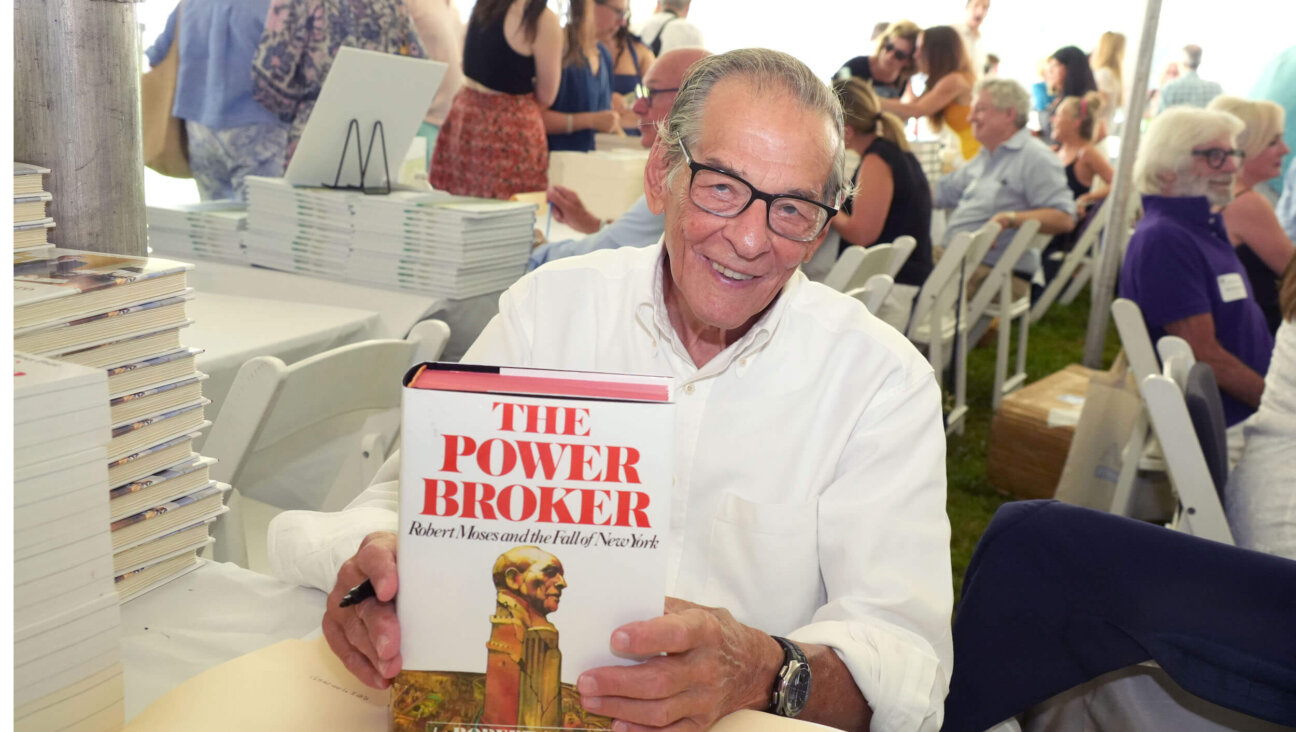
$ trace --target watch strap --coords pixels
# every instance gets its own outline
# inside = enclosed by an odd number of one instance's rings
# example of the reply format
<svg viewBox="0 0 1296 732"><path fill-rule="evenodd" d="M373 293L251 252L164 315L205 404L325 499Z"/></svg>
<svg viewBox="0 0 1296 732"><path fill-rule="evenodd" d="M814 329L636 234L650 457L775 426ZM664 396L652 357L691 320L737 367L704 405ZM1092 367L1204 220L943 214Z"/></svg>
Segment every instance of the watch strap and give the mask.
<svg viewBox="0 0 1296 732"><path fill-rule="evenodd" d="M804 706L809 692L810 670L807 658L799 646L786 638L771 636L783 649L784 659L775 680L771 695L771 704L767 712L786 717L796 717Z"/></svg>

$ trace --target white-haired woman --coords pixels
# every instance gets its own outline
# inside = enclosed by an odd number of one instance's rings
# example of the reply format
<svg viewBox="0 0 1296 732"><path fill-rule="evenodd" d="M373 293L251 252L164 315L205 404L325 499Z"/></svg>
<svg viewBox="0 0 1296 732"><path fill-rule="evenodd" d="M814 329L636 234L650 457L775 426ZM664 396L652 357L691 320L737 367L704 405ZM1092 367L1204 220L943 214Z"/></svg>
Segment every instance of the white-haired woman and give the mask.
<svg viewBox="0 0 1296 732"><path fill-rule="evenodd" d="M1296 253L1296 248L1278 220L1273 206L1265 196L1255 190L1256 186L1280 175L1283 158L1291 151L1283 139L1285 116L1284 109L1272 101L1253 101L1231 96L1221 96L1212 101L1208 108L1233 114L1246 125L1236 144L1246 156L1240 168L1234 188L1235 197L1222 211L1226 228L1239 257L1245 267L1257 301L1264 312L1270 330L1275 333L1282 320L1278 300L1278 281Z"/></svg>

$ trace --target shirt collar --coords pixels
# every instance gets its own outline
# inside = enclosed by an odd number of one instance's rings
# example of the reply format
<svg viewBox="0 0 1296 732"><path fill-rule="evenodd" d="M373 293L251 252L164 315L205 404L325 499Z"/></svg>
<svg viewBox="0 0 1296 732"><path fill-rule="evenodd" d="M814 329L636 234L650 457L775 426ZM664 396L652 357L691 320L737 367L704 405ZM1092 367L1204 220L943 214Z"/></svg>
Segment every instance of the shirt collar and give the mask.
<svg viewBox="0 0 1296 732"><path fill-rule="evenodd" d="M1028 129L1022 128L1000 145L999 150L1004 148L1014 150L1018 150L1025 146L1032 135Z"/></svg>
<svg viewBox="0 0 1296 732"><path fill-rule="evenodd" d="M664 279L667 262L664 236L658 241L659 253L653 269L652 286L636 304L635 309L637 323L652 337L655 348L669 343L679 356L691 362L687 352L670 321L664 298ZM705 366L706 372L723 370L736 359L760 350L772 338L797 290L807 278L799 268L789 279L775 299L749 331Z"/></svg>
<svg viewBox="0 0 1296 732"><path fill-rule="evenodd" d="M1172 196L1144 195L1143 200L1145 215L1155 215L1174 219L1189 225L1209 229L1218 236L1227 240L1227 234L1224 228L1222 214L1212 214L1208 198L1204 196L1170 197Z"/></svg>

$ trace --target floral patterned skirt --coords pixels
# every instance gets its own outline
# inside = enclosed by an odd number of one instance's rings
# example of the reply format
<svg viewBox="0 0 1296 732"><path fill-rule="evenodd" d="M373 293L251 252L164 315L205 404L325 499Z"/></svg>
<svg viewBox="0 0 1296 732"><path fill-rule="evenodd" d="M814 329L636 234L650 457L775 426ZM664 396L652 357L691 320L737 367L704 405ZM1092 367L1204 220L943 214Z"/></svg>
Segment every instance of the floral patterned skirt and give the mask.
<svg viewBox="0 0 1296 732"><path fill-rule="evenodd" d="M459 195L504 199L521 192L541 191L547 189L548 144L540 109L533 96L482 92L465 87L458 91L438 136L429 172L429 181L436 189Z"/></svg>

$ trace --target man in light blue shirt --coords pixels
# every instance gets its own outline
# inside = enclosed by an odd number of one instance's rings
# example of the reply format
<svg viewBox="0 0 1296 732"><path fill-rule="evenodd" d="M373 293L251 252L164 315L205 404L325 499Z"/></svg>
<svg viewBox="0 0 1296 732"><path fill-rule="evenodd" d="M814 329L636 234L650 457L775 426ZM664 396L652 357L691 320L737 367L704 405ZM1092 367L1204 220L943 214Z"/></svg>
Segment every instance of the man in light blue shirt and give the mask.
<svg viewBox="0 0 1296 732"><path fill-rule="evenodd" d="M1202 49L1195 45L1188 45L1183 48L1183 57L1179 62L1180 74L1178 78L1166 84L1159 94L1159 112L1176 105L1187 105L1204 109L1211 100L1223 93L1220 83L1201 79L1196 72L1201 62Z"/></svg>
<svg viewBox="0 0 1296 732"><path fill-rule="evenodd" d="M579 239L552 242L535 247L528 263L528 272L549 261L600 250L629 246L641 247L655 244L664 233L664 217L650 212L645 198L641 195L626 213L614 221L603 224L587 210L575 192L559 186L549 188L547 197L552 207L552 215L559 221L589 236ZM643 147L651 148L657 137L657 123L669 114L685 73L691 65L711 53L699 48L681 48L664 53L650 68L638 92L633 111L639 115Z"/></svg>
<svg viewBox="0 0 1296 732"><path fill-rule="evenodd" d="M1015 234L1014 229L1030 219L1039 220L1041 234L1057 234L1071 231L1075 225L1075 200L1067 185L1065 171L1057 156L1025 129L1031 98L1021 85L1011 79L985 79L974 88L971 121L973 133L982 146L978 154L966 165L938 181L933 190L933 205L938 208L955 208L949 217L945 238L946 246L955 234L975 231L993 219L1004 228L984 259L981 277L972 277L971 290L998 260ZM1028 280L1040 266L1038 250L1029 250L1015 266L1015 272ZM1028 285L1023 281L1014 283L1015 296L1021 296Z"/></svg>
<svg viewBox="0 0 1296 732"><path fill-rule="evenodd" d="M243 181L246 175L282 176L288 127L252 98L252 58L262 35L270 0L185 0L171 14L161 34L146 52L151 66L159 65L179 38L179 64L172 115L185 121L190 165L202 199L246 199Z"/></svg>

